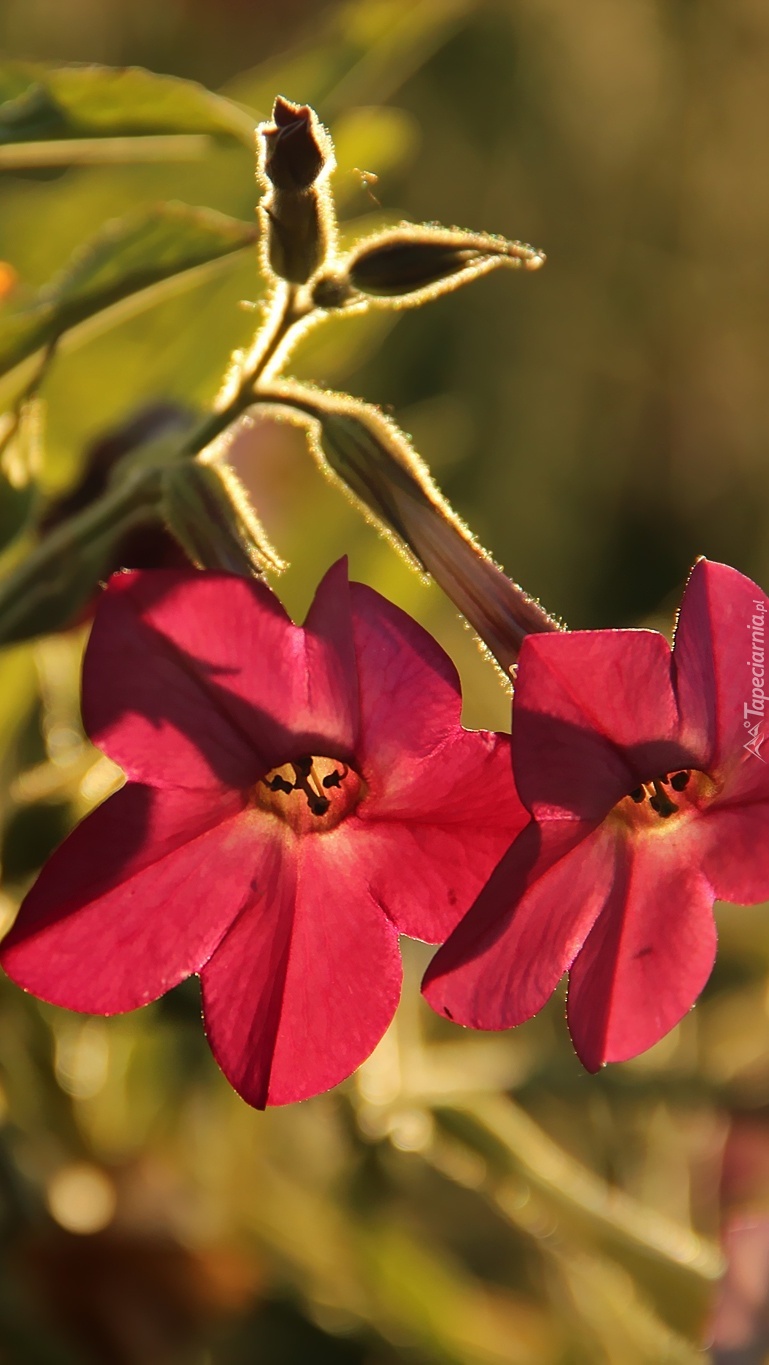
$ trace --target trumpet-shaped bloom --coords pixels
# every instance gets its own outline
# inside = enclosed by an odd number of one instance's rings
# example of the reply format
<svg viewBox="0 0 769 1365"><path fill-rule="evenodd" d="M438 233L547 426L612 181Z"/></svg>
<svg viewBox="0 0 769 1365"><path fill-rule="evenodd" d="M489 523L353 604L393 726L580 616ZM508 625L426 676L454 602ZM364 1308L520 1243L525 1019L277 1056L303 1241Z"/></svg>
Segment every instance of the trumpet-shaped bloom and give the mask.
<svg viewBox="0 0 769 1365"><path fill-rule="evenodd" d="M587 1069L632 1057L658 1041L688 1010L710 976L717 944L712 908L715 897L748 904L769 899L769 750L761 752L769 727L769 685L765 669L769 600L754 584L731 568L702 560L693 569L681 606L672 653L663 636L651 631L593 631L531 636L523 644L513 706L513 754L516 785L531 820L506 854L474 906L430 963L423 989L434 1009L475 1028L506 1028L526 1020L541 1008L568 969L568 1022L576 1050Z"/></svg>
<svg viewBox="0 0 769 1365"><path fill-rule="evenodd" d="M507 738L461 728L459 682L449 658L421 627L371 589L349 582L342 562L323 579L303 628L293 624L267 586L225 574L190 571L139 572L114 576L98 607L84 665L83 715L90 738L126 771L127 784L82 822L46 864L1 949L0 960L13 980L51 1003L107 1015L144 1005L195 972L201 976L204 1021L213 1053L233 1086L256 1107L301 1099L330 1087L348 1075L373 1049L394 1013L400 990L399 932L437 942L453 928L526 818L515 794Z"/></svg>

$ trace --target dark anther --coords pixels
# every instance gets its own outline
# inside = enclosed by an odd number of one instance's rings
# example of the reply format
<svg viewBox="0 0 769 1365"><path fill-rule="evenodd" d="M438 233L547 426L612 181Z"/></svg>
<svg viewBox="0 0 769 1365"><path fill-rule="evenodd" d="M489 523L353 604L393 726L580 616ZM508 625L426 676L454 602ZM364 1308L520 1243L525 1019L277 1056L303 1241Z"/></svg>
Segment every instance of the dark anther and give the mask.
<svg viewBox="0 0 769 1365"><path fill-rule="evenodd" d="M316 816L321 816L327 813L331 803L327 798L321 797L314 797L310 805L312 814Z"/></svg>
<svg viewBox="0 0 769 1365"><path fill-rule="evenodd" d="M662 814L662 805L660 799L656 796L652 796L650 799L650 804L653 810L658 813Z"/></svg>
<svg viewBox="0 0 769 1365"><path fill-rule="evenodd" d="M308 777L311 771L313 761L311 756L302 757L294 761L293 765L298 775L302 777Z"/></svg>
<svg viewBox="0 0 769 1365"><path fill-rule="evenodd" d="M291 794L294 790L295 786L279 775L277 775L268 781L265 780L265 785L273 792L281 791L287 794Z"/></svg>
<svg viewBox="0 0 769 1365"><path fill-rule="evenodd" d="M342 774L337 770L336 770L322 779L322 784L324 788L340 787Z"/></svg>
<svg viewBox="0 0 769 1365"><path fill-rule="evenodd" d="M668 775L661 775L659 779L658 779L661 784L665 785L669 785L670 779Z"/></svg>
<svg viewBox="0 0 769 1365"><path fill-rule="evenodd" d="M641 803L644 801L646 793L642 787L639 787L630 793L631 799L636 803Z"/></svg>
<svg viewBox="0 0 769 1365"><path fill-rule="evenodd" d="M671 786L677 791L681 791L685 789L689 782L690 778L690 773L686 771L682 771L673 775L671 779Z"/></svg>

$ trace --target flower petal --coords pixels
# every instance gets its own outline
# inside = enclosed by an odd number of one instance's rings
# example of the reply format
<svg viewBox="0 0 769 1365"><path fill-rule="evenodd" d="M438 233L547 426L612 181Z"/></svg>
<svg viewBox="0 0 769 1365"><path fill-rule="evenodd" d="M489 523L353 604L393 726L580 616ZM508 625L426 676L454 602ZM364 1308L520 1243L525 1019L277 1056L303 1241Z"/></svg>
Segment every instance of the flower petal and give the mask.
<svg viewBox="0 0 769 1365"><path fill-rule="evenodd" d="M641 783L675 767L687 767L688 754L677 744L678 720L670 673L670 650L662 635L649 631L621 630L528 635L522 646L513 704L513 756L516 781L522 802L538 818L568 817L589 820L601 820L612 806Z"/></svg>
<svg viewBox="0 0 769 1365"><path fill-rule="evenodd" d="M685 740L702 754L699 766L707 771L722 770L730 786L739 779L758 783L769 797L769 764L763 764L745 746L751 737L749 730L758 723L769 737L769 722L764 726L764 693L769 697L769 673L765 672L765 659L769 636L769 599L752 581L728 566L701 560L693 568L685 590L676 631L673 656L675 681ZM738 767L747 771L738 779L733 770ZM754 703L754 687L761 694Z"/></svg>
<svg viewBox="0 0 769 1365"><path fill-rule="evenodd" d="M352 614L352 595L356 585L349 584L346 558L342 558L328 570L318 587L304 624L307 684L306 717L299 721L312 733L328 736L335 755L352 757L356 750L360 726L358 684Z"/></svg>
<svg viewBox="0 0 769 1365"><path fill-rule="evenodd" d="M461 1024L483 1029L504 1029L530 1018L544 1005L583 944L610 893L612 866L604 832L570 821L550 822L540 827L532 822L505 855L478 900L430 963L423 982L423 992L432 1008Z"/></svg>
<svg viewBox="0 0 769 1365"><path fill-rule="evenodd" d="M320 585L307 630L292 624L274 594L263 584L230 575L190 570L139 572L114 576L98 608L84 666L83 714L90 737L134 778L158 786L248 788L269 768L309 752L352 756L357 720L354 690L341 679L354 676L349 602L337 567Z"/></svg>
<svg viewBox="0 0 769 1365"><path fill-rule="evenodd" d="M206 793L162 792L131 783L110 798L79 825L47 862L0 949L0 962L13 981L51 1003L86 1012L109 1014L130 1010L153 1000L202 966L251 892L259 864L259 843L237 797L213 804Z"/></svg>
<svg viewBox="0 0 769 1365"><path fill-rule="evenodd" d="M568 1021L575 1048L586 1069L596 1071L605 1062L627 1060L650 1047L665 1035L688 1011L710 976L716 952L716 932L712 913L713 891L687 850L688 839L663 835L634 841L621 837L615 841L615 877L609 900L570 971L568 998Z"/></svg>
<svg viewBox="0 0 769 1365"><path fill-rule="evenodd" d="M734 807L714 804L701 815L696 829L702 869L712 885L716 898L742 904L755 904L769 899L769 801L747 803Z"/></svg>
<svg viewBox="0 0 769 1365"><path fill-rule="evenodd" d="M368 799L347 826L349 839L355 840L370 892L402 933L431 942L442 942L473 903L499 860L530 819L514 791L508 736L459 730L438 755L424 761L422 785L414 791L414 808L404 810L402 817L380 818L380 807ZM380 805L398 804L386 792Z"/></svg>
<svg viewBox="0 0 769 1365"><path fill-rule="evenodd" d="M287 839L273 859L267 881L253 905L237 921L201 973L204 1020L212 1051L228 1080L248 1102L257 1107L287 1103L320 1093L344 1079L370 1054L391 1021L400 995L401 969L396 930L370 896L342 826L332 833L305 837L295 843Z"/></svg>
<svg viewBox="0 0 769 1365"><path fill-rule="evenodd" d="M447 654L425 630L401 610L364 584L352 583L351 594L361 713L358 758L379 812L393 814L413 809L413 801L421 802L426 788L423 764L431 758L439 758L444 745L460 731L461 693L458 674Z"/></svg>

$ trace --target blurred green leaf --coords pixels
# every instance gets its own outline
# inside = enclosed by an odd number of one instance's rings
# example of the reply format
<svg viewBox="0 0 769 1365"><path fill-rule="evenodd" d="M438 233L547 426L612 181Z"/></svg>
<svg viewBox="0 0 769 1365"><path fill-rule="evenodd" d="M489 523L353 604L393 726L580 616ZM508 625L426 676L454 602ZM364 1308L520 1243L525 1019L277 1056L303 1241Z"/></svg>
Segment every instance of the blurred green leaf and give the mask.
<svg viewBox="0 0 769 1365"><path fill-rule="evenodd" d="M40 464L41 436L41 407L37 400L32 399L22 404L19 414L8 414L6 432L0 432L0 554L24 530L31 517L36 499L37 485L36 477Z"/></svg>
<svg viewBox="0 0 769 1365"><path fill-rule="evenodd" d="M29 63L8 62L0 65L0 145L31 143L55 140L145 135L202 134L233 137L253 145L254 119L234 102L216 95L197 83L155 74L138 67L114 68L92 65L52 67Z"/></svg>
<svg viewBox="0 0 769 1365"><path fill-rule="evenodd" d="M124 299L194 267L211 262L251 245L256 239L256 226L210 210L169 202L105 225L70 261L63 271L35 294L7 304L0 311L0 374L8 371L40 347L53 344L66 330Z"/></svg>
<svg viewBox="0 0 769 1365"><path fill-rule="evenodd" d="M311 41L237 76L227 86L231 96L261 109L269 109L276 90L312 103L325 122L357 104L369 106L384 102L464 23L473 7L473 0L384 0L351 0L331 10L320 34L313 33Z"/></svg>
<svg viewBox="0 0 769 1365"><path fill-rule="evenodd" d="M29 648L23 647L3 651L0 655L0 693L3 703L0 713L0 772L11 774L15 772L15 751L23 732L26 721L37 698L37 678L33 656Z"/></svg>
<svg viewBox="0 0 769 1365"><path fill-rule="evenodd" d="M410 161L419 145L420 133L417 122L407 111L387 106L366 106L345 111L336 121L334 128L334 141L337 166L335 188L339 196L340 181L354 174L360 186L362 177L374 170L377 177ZM349 198L351 186L343 186ZM375 195L371 195L371 202L376 203Z"/></svg>
<svg viewBox="0 0 769 1365"><path fill-rule="evenodd" d="M491 1197L497 1209L515 1224L521 1207L519 1181L542 1198L561 1224L586 1248L592 1241L629 1266L656 1309L672 1327L695 1338L701 1330L712 1290L724 1269L724 1259L716 1244L620 1189L611 1186L556 1144L520 1106L498 1097L475 1097L435 1113L443 1132L461 1131L470 1148L481 1152L492 1167L515 1175L513 1183L497 1178Z"/></svg>

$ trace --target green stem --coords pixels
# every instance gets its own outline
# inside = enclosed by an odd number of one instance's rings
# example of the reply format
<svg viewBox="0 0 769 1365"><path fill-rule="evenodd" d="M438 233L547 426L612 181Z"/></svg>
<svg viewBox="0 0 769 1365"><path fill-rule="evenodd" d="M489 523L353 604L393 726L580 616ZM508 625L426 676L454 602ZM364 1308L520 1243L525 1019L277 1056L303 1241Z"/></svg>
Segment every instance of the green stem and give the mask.
<svg viewBox="0 0 769 1365"><path fill-rule="evenodd" d="M93 552L114 534L159 521L162 502L162 469L147 466L130 470L94 502L49 533L27 557L0 582L0 646L25 637L25 632L18 634L18 627L56 594L63 567L81 557L85 546ZM234 382L224 390L217 408L182 443L177 451L164 455L164 464L186 457L192 458L207 447L256 401L255 387L295 327L306 319L313 308L294 286L285 286L276 293L271 312ZM35 386L43 371L32 380Z"/></svg>
<svg viewBox="0 0 769 1365"><path fill-rule="evenodd" d="M184 444L181 453L185 455L193 455L204 449L215 440L255 402L255 389L278 351L295 327L306 320L312 310L312 305L302 301L300 292L295 286L287 285L277 294L274 306L265 326L259 333L248 357L243 363L233 392L226 386L219 404L195 430Z"/></svg>
<svg viewBox="0 0 769 1365"><path fill-rule="evenodd" d="M160 498L160 477L158 471L142 471L134 477L128 477L78 514L69 519L47 535L39 545L0 584L0 645L24 638L27 632L16 635L17 627L56 594L62 571L75 559L81 558L83 546L88 546L93 552L100 542L108 541L117 527L121 533L157 521Z"/></svg>

